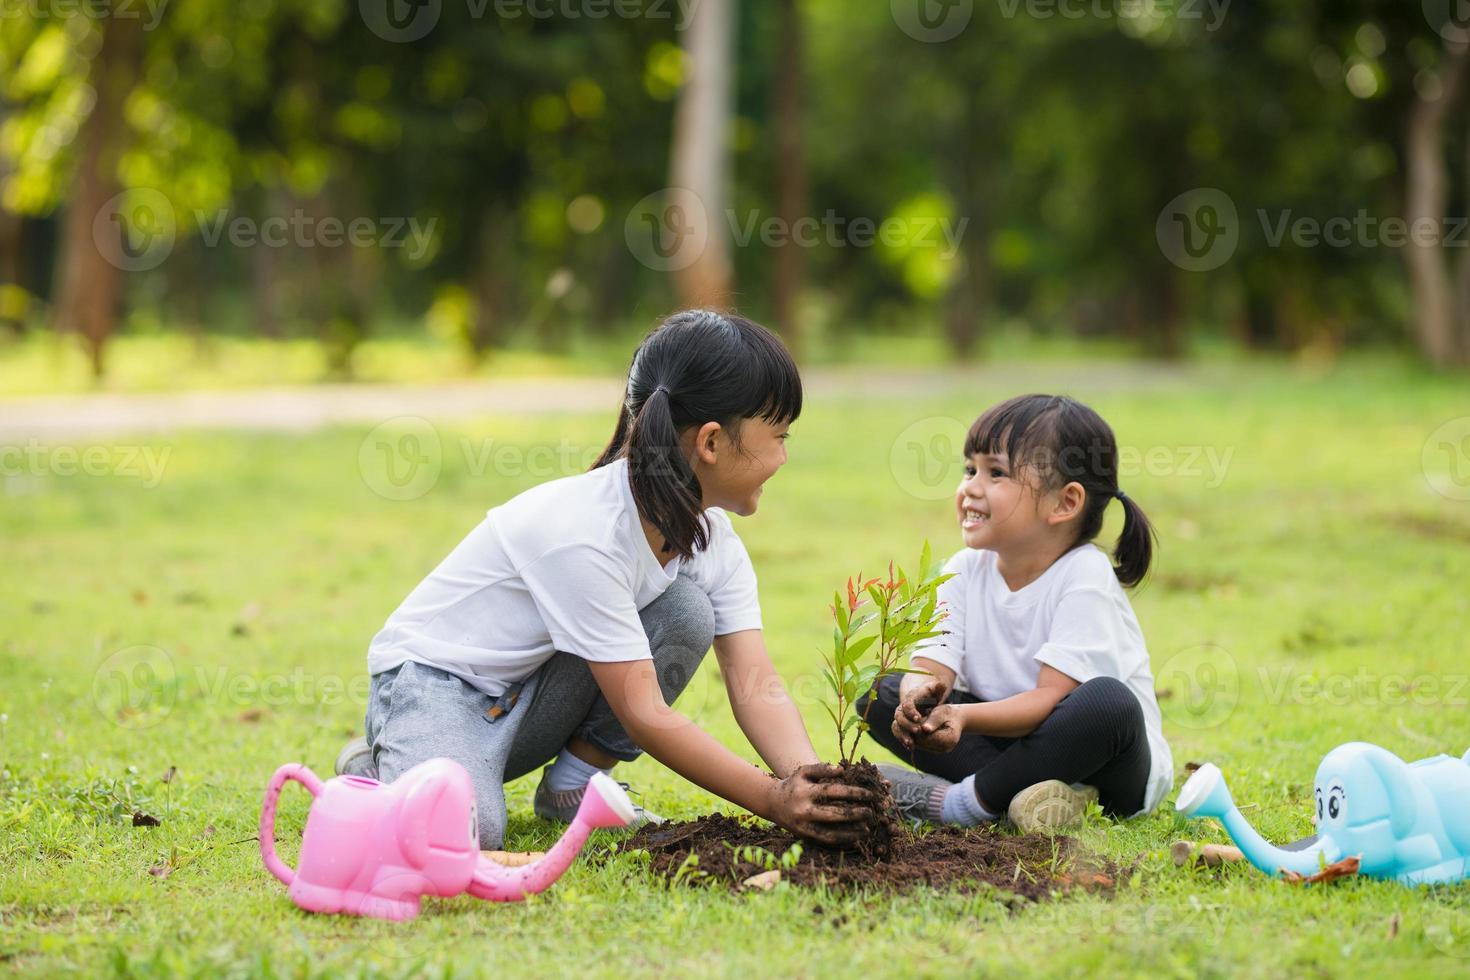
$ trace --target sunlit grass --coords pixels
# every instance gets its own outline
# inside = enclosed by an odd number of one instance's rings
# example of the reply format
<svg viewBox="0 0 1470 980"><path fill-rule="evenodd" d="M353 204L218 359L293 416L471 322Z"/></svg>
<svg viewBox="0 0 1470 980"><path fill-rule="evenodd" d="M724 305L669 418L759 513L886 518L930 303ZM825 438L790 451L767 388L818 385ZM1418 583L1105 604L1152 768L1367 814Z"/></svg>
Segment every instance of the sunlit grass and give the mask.
<svg viewBox="0 0 1470 980"><path fill-rule="evenodd" d="M382 499L359 464L364 428L296 435L194 433L153 439L168 465L155 489L132 476L5 475L0 527L8 569L0 600L0 867L0 960L26 973L360 975L866 975L1464 975L1470 886L1419 890L1361 879L1302 891L1238 866L1217 874L1174 869L1166 848L1177 837L1224 840L1217 826L1176 822L1169 805L1144 820L1091 823L1085 841L1138 871L1114 899L1078 895L1013 912L992 897L916 892L901 898L843 897L786 890L750 895L663 889L631 859L592 854L550 892L522 907L436 900L412 926L300 914L260 864L254 837L261 789L276 764L298 758L325 774L341 741L361 725L366 642L397 603L491 506L550 474L523 464L534 447L597 447L607 438L609 418L480 419L436 427L443 469L431 490L409 502ZM1175 763L1215 760L1262 833L1280 842L1311 832L1307 799L1316 762L1338 742L1367 738L1411 759L1470 746L1467 652L1470 501L1433 493L1423 472L1433 430L1467 413L1463 381L1361 362L1334 373L1275 364L1120 383L1106 368L1072 386L1101 410L1139 461L1124 482L1160 527L1159 566L1134 601L1149 643ZM819 646L830 636L825 604L845 574L911 555L927 536L941 553L955 547L944 460L929 455L984 406L1048 371L1033 363L1023 379L969 389L953 377L912 400L879 387L811 400L759 514L738 524L759 571L769 643L822 751L835 755L820 699ZM717 802L647 759L619 770L656 810L681 818L709 811ZM679 706L749 757L708 663ZM173 680L128 705L109 666L141 645ZM553 834L530 816L531 779L511 787L511 847L544 847ZM281 815L283 841L299 833L306 801L292 791ZM162 826L134 828L125 816L135 807L161 817ZM500 457L479 452L489 440L524 451Z"/></svg>

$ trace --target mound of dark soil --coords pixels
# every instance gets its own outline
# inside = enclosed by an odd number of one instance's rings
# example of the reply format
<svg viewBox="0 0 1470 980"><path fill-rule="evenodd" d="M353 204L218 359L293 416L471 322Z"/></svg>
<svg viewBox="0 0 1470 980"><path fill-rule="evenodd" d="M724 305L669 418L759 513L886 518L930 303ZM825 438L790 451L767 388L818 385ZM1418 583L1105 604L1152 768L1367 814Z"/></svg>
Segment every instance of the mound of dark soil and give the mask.
<svg viewBox="0 0 1470 980"><path fill-rule="evenodd" d="M1117 869L1082 855L1073 838L1038 835L1013 836L989 826L974 828L941 827L919 835L895 825L880 857L876 847L864 852L831 849L804 841L797 864L780 870L781 879L801 888L823 883L835 890L869 889L894 892L923 887L949 888L972 892L989 885L1033 901L1073 887L1111 891L1117 878ZM798 841L792 834L761 820L716 814L685 822L646 826L620 844L620 851L647 851L652 872L678 884L716 885L739 890L748 879L769 870L770 858L780 859Z"/></svg>

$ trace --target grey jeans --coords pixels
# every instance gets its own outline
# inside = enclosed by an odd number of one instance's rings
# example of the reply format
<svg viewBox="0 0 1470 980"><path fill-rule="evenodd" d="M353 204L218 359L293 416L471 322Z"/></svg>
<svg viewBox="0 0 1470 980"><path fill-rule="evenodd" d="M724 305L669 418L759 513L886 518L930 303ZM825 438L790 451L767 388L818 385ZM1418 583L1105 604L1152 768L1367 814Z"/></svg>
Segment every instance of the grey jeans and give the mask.
<svg viewBox="0 0 1470 980"><path fill-rule="evenodd" d="M390 782L417 764L435 757L449 757L465 767L475 785L481 848L494 849L503 845L506 817L503 785L551 761L573 736L580 737L618 759L629 762L641 754L610 709L585 661L571 653L557 653L523 685L499 697L486 695L451 673L412 661L372 677L365 727L380 780ZM671 705L686 686L713 642L714 620L708 595L682 575L661 596L640 612L664 699Z"/></svg>

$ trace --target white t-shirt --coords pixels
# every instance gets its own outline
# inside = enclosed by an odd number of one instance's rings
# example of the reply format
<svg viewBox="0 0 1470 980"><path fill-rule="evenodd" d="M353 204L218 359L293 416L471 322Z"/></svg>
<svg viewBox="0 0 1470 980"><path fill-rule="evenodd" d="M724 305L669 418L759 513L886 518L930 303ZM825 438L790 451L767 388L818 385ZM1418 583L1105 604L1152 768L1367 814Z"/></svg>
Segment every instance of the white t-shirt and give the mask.
<svg viewBox="0 0 1470 980"><path fill-rule="evenodd" d="M511 684L528 678L559 650L593 661L614 662L647 659L652 655L638 612L659 597L680 573L707 592L713 607L716 636L761 627L756 578L747 552L723 510L708 509L709 546L686 562L677 558L663 566L647 544L632 495L626 459L597 469L537 486L496 507L407 597L369 644L368 668L374 675L411 660L453 673L489 695L499 695Z"/></svg>
<svg viewBox="0 0 1470 980"><path fill-rule="evenodd" d="M1153 809L1172 788L1173 757L1163 734L1150 663L1141 628L1107 555L1093 544L1084 544L1063 555L1037 579L1013 593L996 567L996 552L966 548L951 558L944 570L956 576L940 586L939 596L950 614L941 627L948 634L925 642L914 653L954 669L963 688L986 701L998 701L1036 688L1042 663L1081 683L1104 675L1125 682L1142 707L1152 761L1143 812Z"/></svg>

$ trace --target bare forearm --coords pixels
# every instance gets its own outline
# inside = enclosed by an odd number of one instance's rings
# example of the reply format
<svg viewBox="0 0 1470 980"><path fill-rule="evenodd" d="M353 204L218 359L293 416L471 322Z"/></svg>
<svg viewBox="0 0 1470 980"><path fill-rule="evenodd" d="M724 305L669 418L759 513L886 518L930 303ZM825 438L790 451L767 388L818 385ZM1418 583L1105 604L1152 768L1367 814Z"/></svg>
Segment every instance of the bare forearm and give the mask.
<svg viewBox="0 0 1470 980"><path fill-rule="evenodd" d="M902 700L914 690L927 684L937 681L943 685L943 697L947 697L954 687L957 673L949 667L924 657L915 657L912 662L912 670L926 672L903 674L900 684L900 699Z"/></svg>
<svg viewBox="0 0 1470 980"><path fill-rule="evenodd" d="M782 685L778 682L767 687L765 696L753 700L739 701L732 698L732 710L738 724L760 756L779 778L785 778L801 766L820 761L799 712Z"/></svg>
<svg viewBox="0 0 1470 980"><path fill-rule="evenodd" d="M658 717L649 723L623 724L629 736L654 758L693 783L759 816L771 818L771 794L775 781L758 768L736 755L681 713L670 708L658 713Z"/></svg>
<svg viewBox="0 0 1470 980"><path fill-rule="evenodd" d="M790 697L786 687L770 660L760 631L751 630L715 637L715 648L734 717L754 748L777 776L784 779L801 766L819 761L799 712Z"/></svg>
<svg viewBox="0 0 1470 980"><path fill-rule="evenodd" d="M1037 688L1002 700L959 706L964 732L1003 737L1020 737L1030 733L1041 724L1067 692L1051 688Z"/></svg>

